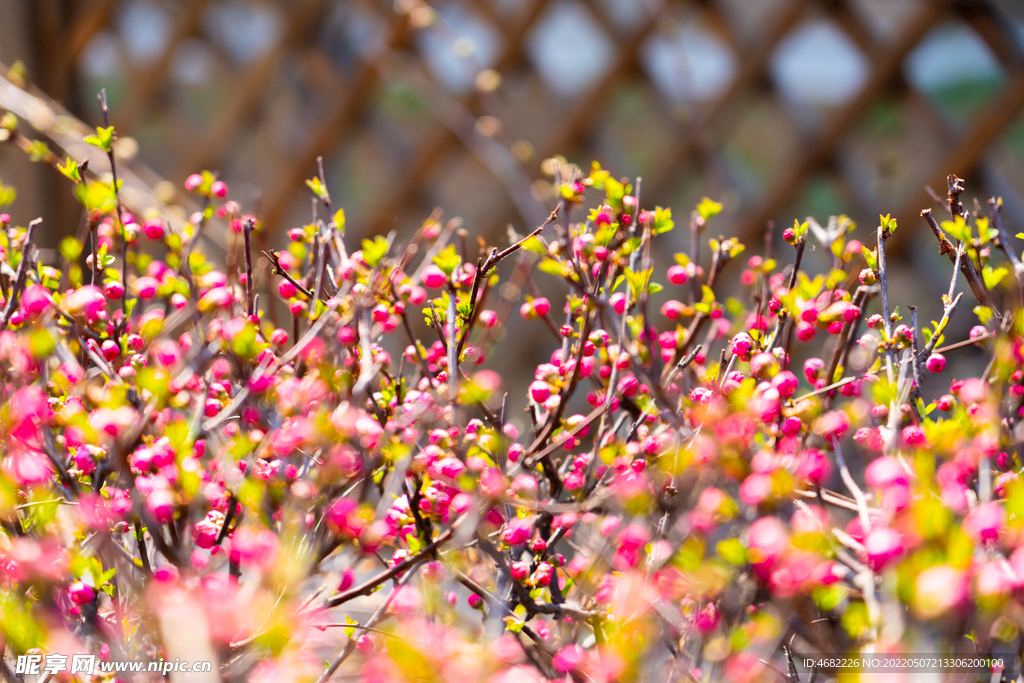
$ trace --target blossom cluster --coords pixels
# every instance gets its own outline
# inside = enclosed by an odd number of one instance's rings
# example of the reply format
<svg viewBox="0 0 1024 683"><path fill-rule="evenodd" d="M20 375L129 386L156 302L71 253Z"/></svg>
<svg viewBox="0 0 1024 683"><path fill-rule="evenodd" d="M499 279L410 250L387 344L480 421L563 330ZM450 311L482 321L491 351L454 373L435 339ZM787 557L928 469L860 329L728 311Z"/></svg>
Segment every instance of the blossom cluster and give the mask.
<svg viewBox="0 0 1024 683"><path fill-rule="evenodd" d="M705 198L687 220L694 248L657 273L651 251L676 226L669 208L644 209L628 180L572 167L554 183L558 202L544 224L503 246L472 248L454 238L456 224L428 220L406 242L378 236L354 244L321 176L307 182L326 217L287 231L287 249L254 253L252 237L265 229L211 172L192 175L183 186L204 208L176 226L151 207L128 207L119 193L109 128L87 140L109 154L112 174L93 176L72 160L59 164L85 209L86 232L61 242L62 264L38 264L32 231L0 215L2 274L0 457L0 672L10 681L16 657L54 651L111 657L210 658L228 680L327 680L342 667L365 681L575 681L800 679L793 653L1008 652L1019 662L1024 556L1024 485L1021 481L1024 317L1018 291L1003 285L1024 275L994 199L987 215L963 208L960 180L950 177L947 222L924 216L953 265L941 320L926 326L890 307L884 244L897 228L888 215L862 244L847 217L798 223L782 232L786 253L748 256L737 238L705 239L722 205ZM533 371L525 396L508 396L490 363L516 313L551 355ZM990 361L979 376L942 378L949 391L926 396L924 377L946 372L946 355L977 345ZM944 334L961 301L961 276L976 300L977 325L968 338L944 345ZM201 236L217 220L227 224L232 247L223 265L202 255ZM801 269L805 247L814 241L831 256L827 273ZM719 284L739 270L740 298L725 297ZM497 292L515 291L523 299L505 307ZM512 418L508 405L526 405L526 421Z"/></svg>

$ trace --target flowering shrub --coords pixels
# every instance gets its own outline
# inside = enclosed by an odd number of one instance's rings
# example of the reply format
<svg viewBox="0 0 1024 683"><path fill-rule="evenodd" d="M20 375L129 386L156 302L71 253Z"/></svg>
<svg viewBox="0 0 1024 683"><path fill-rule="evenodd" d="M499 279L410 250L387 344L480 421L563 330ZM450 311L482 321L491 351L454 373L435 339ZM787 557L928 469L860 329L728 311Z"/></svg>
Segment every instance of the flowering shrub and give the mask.
<svg viewBox="0 0 1024 683"><path fill-rule="evenodd" d="M1024 485L1021 481L1022 333L1019 292L1003 284L1024 274L993 199L988 216L964 210L960 180L950 177L948 222L923 214L953 266L942 319L927 326L891 307L884 246L897 225L887 216L862 246L847 218L786 228L787 253L749 257L737 239L709 239L709 253L697 248L722 206L706 198L688 218L693 248L664 273L655 272L651 252L675 225L669 209L644 209L630 184L595 166L556 185L560 201L545 224L501 248L456 246L452 226L428 220L406 244L380 236L353 245L321 175L308 182L329 217L288 231L288 249L254 254L252 235L262 229L212 173L193 174L184 184L206 207L178 226L121 201L115 174L93 178L71 160L59 166L86 208L87 235L61 242L62 268L36 264L33 223L22 229L0 215L3 301L0 499L1 673L13 682L12 658L32 652L92 652L105 657L213 658L224 677L263 681L328 679L343 665L366 681L461 681L801 680L811 653L1007 653L1008 670L1019 664L1024 554ZM508 321L495 292L530 291L517 311L540 336L553 335L550 360L535 368L525 397L503 394L501 377L484 366ZM981 376L950 378L948 394L925 396L921 379L945 372L946 354L977 344L991 360ZM194 247L214 217L231 225L230 267L214 264ZM946 326L963 303L959 281L968 282L978 323L968 339L945 343ZM800 265L809 241L831 254L830 271L808 274ZM114 163L111 128L88 138ZM739 274L741 299L725 298L720 283ZM506 412L524 401L529 425L518 429ZM285 300L290 320L274 323L273 297ZM543 297L545 282L569 287L565 298Z"/></svg>

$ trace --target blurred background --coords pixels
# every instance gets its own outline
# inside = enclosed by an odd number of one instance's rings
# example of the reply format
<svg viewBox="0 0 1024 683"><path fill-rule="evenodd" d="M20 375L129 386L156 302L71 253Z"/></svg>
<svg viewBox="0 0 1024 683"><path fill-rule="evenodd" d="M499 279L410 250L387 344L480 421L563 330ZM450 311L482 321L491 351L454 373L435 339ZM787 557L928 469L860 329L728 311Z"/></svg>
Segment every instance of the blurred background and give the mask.
<svg viewBox="0 0 1024 683"><path fill-rule="evenodd" d="M347 211L349 235L356 238L392 231L408 236L437 206L491 243L503 244L509 223L521 233L540 222L554 204L550 181L554 155L587 168L594 158L617 176L642 177L641 203L674 207L679 227L704 194L726 204L712 232L738 236L758 252L767 222L846 214L862 225L853 236L868 242L881 212L895 214L902 226L891 248L897 266L889 280L899 304L927 292L921 314L934 316L951 268L917 213L933 203L924 187L944 193L946 173L967 178L968 197L1003 196L1010 235L1024 227L1024 1L1007 0L348 0L0 0L0 63L23 62L28 82L91 126L102 122L95 93L106 87L125 165L174 193L188 174L205 168L217 171L243 209L263 216L269 243L283 246L285 229L310 220L310 194L304 185L322 154L332 199ZM0 178L18 187L19 199L9 210L22 223L40 214L48 221L47 242L77 230L81 212L59 174L8 145L0 146ZM686 229L662 237L660 279L673 251L688 250ZM962 332L975 322L963 313L958 323Z"/></svg>

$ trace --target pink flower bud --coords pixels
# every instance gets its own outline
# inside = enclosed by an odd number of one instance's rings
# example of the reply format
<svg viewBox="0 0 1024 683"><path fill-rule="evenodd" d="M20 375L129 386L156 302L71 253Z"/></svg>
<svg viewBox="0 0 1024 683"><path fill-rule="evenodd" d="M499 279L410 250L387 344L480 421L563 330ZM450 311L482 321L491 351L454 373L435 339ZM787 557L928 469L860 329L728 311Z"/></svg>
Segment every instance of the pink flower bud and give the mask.
<svg viewBox="0 0 1024 683"><path fill-rule="evenodd" d="M667 272L668 280L674 285L683 285L687 282L688 278L685 267L678 265L670 267Z"/></svg>
<svg viewBox="0 0 1024 683"><path fill-rule="evenodd" d="M194 191L202 185L203 181L203 177L199 174L192 174L185 180L184 186L187 191Z"/></svg>
<svg viewBox="0 0 1024 683"><path fill-rule="evenodd" d="M618 292L611 295L609 302L616 314L621 315L625 312L627 305L627 297L625 293Z"/></svg>
<svg viewBox="0 0 1024 683"><path fill-rule="evenodd" d="M106 360L111 361L118 357L120 354L120 346L114 341L109 339L102 342L101 349L102 354Z"/></svg>
<svg viewBox="0 0 1024 683"><path fill-rule="evenodd" d="M295 296L298 290L293 283L287 280L282 280L278 286L279 293L284 299L289 299Z"/></svg>
<svg viewBox="0 0 1024 683"><path fill-rule="evenodd" d="M142 228L143 233L148 239L155 240L163 239L165 229L163 221L157 217L144 222Z"/></svg>
<svg viewBox="0 0 1024 683"><path fill-rule="evenodd" d="M556 670L562 673L567 673L579 667L584 661L586 653L580 646L573 644L564 647L556 653L552 659L552 664Z"/></svg>
<svg viewBox="0 0 1024 683"><path fill-rule="evenodd" d="M95 599L95 592L92 587L78 580L69 586L68 591L69 597L75 604L82 605L90 603Z"/></svg>
<svg viewBox="0 0 1024 683"><path fill-rule="evenodd" d="M137 294L141 299L146 300L152 299L156 296L159 286L158 281L154 278L148 276L144 276L136 279L134 287Z"/></svg>
<svg viewBox="0 0 1024 683"><path fill-rule="evenodd" d="M888 527L883 527L872 530L868 535L864 542L869 564L874 571L879 571L896 559L904 552L905 548L902 538L896 530Z"/></svg>
<svg viewBox="0 0 1024 683"><path fill-rule="evenodd" d="M902 429L903 442L909 447L914 448L921 447L927 445L927 438L923 428L917 425L910 425Z"/></svg>
<svg viewBox="0 0 1024 683"><path fill-rule="evenodd" d="M421 280L426 287L433 289L437 289L443 287L446 283L448 279L444 272L435 264L430 264L424 268L421 274Z"/></svg>
<svg viewBox="0 0 1024 683"><path fill-rule="evenodd" d="M932 353L926 361L926 367L930 373L941 373L944 369L946 364L946 360L944 356L937 353Z"/></svg>
<svg viewBox="0 0 1024 683"><path fill-rule="evenodd" d="M525 561L518 561L511 564L510 571L511 575L514 580L519 581L525 580L529 574L529 564Z"/></svg>
<svg viewBox="0 0 1024 683"><path fill-rule="evenodd" d="M531 383L529 388L531 399L538 404L543 403L551 396L551 385L543 381L538 380Z"/></svg>
<svg viewBox="0 0 1024 683"><path fill-rule="evenodd" d="M983 543L989 543L995 541L1006 521L1006 511L998 502L986 502L979 505L971 512L966 517L963 524L964 531L974 540Z"/></svg>
<svg viewBox="0 0 1024 683"><path fill-rule="evenodd" d="M789 398L797 391L799 384L797 377L790 371L786 370L778 373L772 380L772 384L779 392L781 398Z"/></svg>

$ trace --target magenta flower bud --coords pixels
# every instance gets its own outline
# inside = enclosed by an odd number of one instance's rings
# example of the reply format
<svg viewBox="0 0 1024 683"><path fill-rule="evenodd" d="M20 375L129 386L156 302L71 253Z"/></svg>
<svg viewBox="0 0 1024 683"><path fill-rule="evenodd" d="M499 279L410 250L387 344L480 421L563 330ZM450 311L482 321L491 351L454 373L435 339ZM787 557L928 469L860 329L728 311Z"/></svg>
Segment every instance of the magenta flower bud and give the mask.
<svg viewBox="0 0 1024 683"><path fill-rule="evenodd" d="M751 524L748 535L748 540L751 563L760 578L766 578L770 575L770 571L782 556L789 544L789 535L780 519L773 516L766 516L760 518Z"/></svg>
<svg viewBox="0 0 1024 683"><path fill-rule="evenodd" d="M525 450L522 444L514 443L509 446L508 451L508 460L514 463L518 461L523 454Z"/></svg>
<svg viewBox="0 0 1024 683"><path fill-rule="evenodd" d="M670 267L667 272L668 280L674 285L684 285L688 280L688 276L685 267L678 265Z"/></svg>
<svg viewBox="0 0 1024 683"><path fill-rule="evenodd" d="M157 217L144 222L142 226L142 232L148 239L155 240L163 239L165 229L163 221Z"/></svg>
<svg viewBox="0 0 1024 683"><path fill-rule="evenodd" d="M550 309L550 304L547 298L540 297L535 299L531 302L534 310L537 316L546 316Z"/></svg>
<svg viewBox="0 0 1024 683"><path fill-rule="evenodd" d="M741 358L745 358L749 356L754 347L754 342L750 335L744 332L741 332L734 336L730 343L731 349L733 354Z"/></svg>
<svg viewBox="0 0 1024 683"><path fill-rule="evenodd" d="M796 325L797 337L801 342L808 342L814 339L817 333L817 327L813 324L804 320L799 320Z"/></svg>
<svg viewBox="0 0 1024 683"><path fill-rule="evenodd" d="M228 186L222 181L218 181L213 182L211 186L211 191L213 195L219 198L225 198L228 194Z"/></svg>
<svg viewBox="0 0 1024 683"><path fill-rule="evenodd" d="M674 300L669 300L662 305L661 312L664 316L670 320L676 320L683 314L684 306L681 302Z"/></svg>
<svg viewBox="0 0 1024 683"><path fill-rule="evenodd" d="M933 373L941 373L944 369L946 364L946 360L944 356L937 353L932 353L926 361L926 368Z"/></svg>
<svg viewBox="0 0 1024 683"><path fill-rule="evenodd" d="M95 597L95 592L92 587L80 581L76 581L68 587L68 593L71 600L78 605L84 605L92 602Z"/></svg>
<svg viewBox="0 0 1024 683"><path fill-rule="evenodd" d="M819 358L814 357L806 360L804 364L804 374L808 381L812 383L821 377L822 373L825 369L825 362Z"/></svg>
<svg viewBox="0 0 1024 683"><path fill-rule="evenodd" d="M340 343L346 346L352 346L356 341L357 335L355 329L349 326L345 326L340 328L337 335Z"/></svg>
<svg viewBox="0 0 1024 683"><path fill-rule="evenodd" d="M815 449L808 449L801 454L797 468L797 475L811 481L819 484L827 480L831 473L832 467L828 458L821 450Z"/></svg>
<svg viewBox="0 0 1024 683"><path fill-rule="evenodd" d="M184 186L187 191L194 191L202 185L203 181L203 177L199 174L192 174L185 180Z"/></svg>
<svg viewBox="0 0 1024 683"><path fill-rule="evenodd" d="M448 279L447 275L435 264L430 264L424 268L421 274L421 279L424 285L431 289L437 289L442 287L447 283Z"/></svg>
<svg viewBox="0 0 1024 683"><path fill-rule="evenodd" d="M530 545L531 549L535 554L539 554L544 553L547 549L547 542L545 539L538 537L532 541Z"/></svg>
<svg viewBox="0 0 1024 683"><path fill-rule="evenodd" d="M543 403L551 396L551 385L546 382L538 380L531 383L529 388L531 399L538 404Z"/></svg>
<svg viewBox="0 0 1024 683"><path fill-rule="evenodd" d="M554 566L547 562L541 562L538 566L534 573L534 580L538 586L548 586L554 576Z"/></svg>
<svg viewBox="0 0 1024 683"><path fill-rule="evenodd" d="M149 510L156 518L159 523L167 523L173 519L175 503L173 495L171 492L165 489L154 489L148 496L146 500L146 505Z"/></svg>
<svg viewBox="0 0 1024 683"><path fill-rule="evenodd" d="M584 661L586 653L580 646L573 644L564 647L556 653L552 659L552 663L556 670L562 673L567 673L579 667Z"/></svg>
<svg viewBox="0 0 1024 683"><path fill-rule="evenodd" d="M426 581L435 585L444 581L447 576L447 570L443 563L437 561L433 561L425 564L422 571L422 575Z"/></svg>
<svg viewBox="0 0 1024 683"><path fill-rule="evenodd" d="M694 624L698 630L702 635L706 635L716 630L720 621L720 614L714 602L709 602L705 607L694 615Z"/></svg>
<svg viewBox="0 0 1024 683"><path fill-rule="evenodd" d="M611 295L609 302L616 314L621 315L625 312L627 305L627 297L625 293L618 292Z"/></svg>
<svg viewBox="0 0 1024 683"><path fill-rule="evenodd" d="M21 298L21 309L28 318L33 318L44 312L47 308L53 304L53 300L49 290L42 285L32 284L25 288Z"/></svg>
<svg viewBox="0 0 1024 683"><path fill-rule="evenodd" d="M529 564L525 561L516 561L518 562L513 562L510 568L510 572L513 579L517 581L522 581L526 579L529 574Z"/></svg>
<svg viewBox="0 0 1024 683"><path fill-rule="evenodd" d="M975 325L971 330L969 335L971 340L977 340L984 337L988 336L988 330L985 326L979 325Z"/></svg>
<svg viewBox="0 0 1024 683"><path fill-rule="evenodd" d="M340 592L348 591L355 583L356 576L355 571L349 568L344 570L341 577L338 588Z"/></svg>
<svg viewBox="0 0 1024 683"><path fill-rule="evenodd" d="M104 286L104 290L105 296L109 299L120 299L124 293L124 288L121 282L114 280L107 281Z"/></svg>
<svg viewBox="0 0 1024 683"><path fill-rule="evenodd" d="M135 290L138 296L145 301L155 297L159 288L159 283L154 277L144 276L135 279Z"/></svg>
<svg viewBox="0 0 1024 683"><path fill-rule="evenodd" d="M871 329L881 329L884 325L884 319L882 315L878 314L874 314L869 316L866 322L867 326Z"/></svg>
<svg viewBox="0 0 1024 683"><path fill-rule="evenodd" d="M284 299L289 299L295 296L298 290L293 283L287 280L282 280L278 286L279 293Z"/></svg>
<svg viewBox="0 0 1024 683"><path fill-rule="evenodd" d="M619 380L617 389L623 396L631 397L635 395L639 388L639 381L634 375L627 375Z"/></svg>
<svg viewBox="0 0 1024 683"><path fill-rule="evenodd" d="M375 644L373 640L369 635L364 633L356 639L356 649L361 655L371 655L375 648Z"/></svg>
<svg viewBox="0 0 1024 683"><path fill-rule="evenodd" d="M903 554L905 547L901 535L895 530L888 527L883 527L871 531L867 536L864 542L868 562L872 569L877 572L884 568Z"/></svg>
<svg viewBox="0 0 1024 683"><path fill-rule="evenodd" d="M789 398L796 392L799 386L798 380L793 372L786 370L777 374L772 380L772 384L779 392L781 398Z"/></svg>
<svg viewBox="0 0 1024 683"><path fill-rule="evenodd" d="M120 346L114 341L109 339L102 342L101 349L102 354L107 361L112 361L120 355Z"/></svg>
<svg viewBox="0 0 1024 683"><path fill-rule="evenodd" d="M483 604L483 600L478 594L473 593L469 595L467 601L469 606L473 609L479 610L482 609Z"/></svg>
<svg viewBox="0 0 1024 683"><path fill-rule="evenodd" d="M936 407L943 412L947 412L952 410L956 403L956 399L950 394L946 394L936 400Z"/></svg>
<svg viewBox="0 0 1024 683"><path fill-rule="evenodd" d="M968 514L964 521L963 526L965 533L977 542L984 543L989 543L997 540L998 536L1006 521L1006 512L1002 505L996 502L986 502L980 504Z"/></svg>
<svg viewBox="0 0 1024 683"><path fill-rule="evenodd" d="M909 425L902 430L902 435L904 443L909 447L914 448L922 447L927 445L927 438L923 428L917 425Z"/></svg>
<svg viewBox="0 0 1024 683"><path fill-rule="evenodd" d="M781 431L784 436L796 436L802 430L803 424L799 417L791 416L783 419L780 427Z"/></svg>

